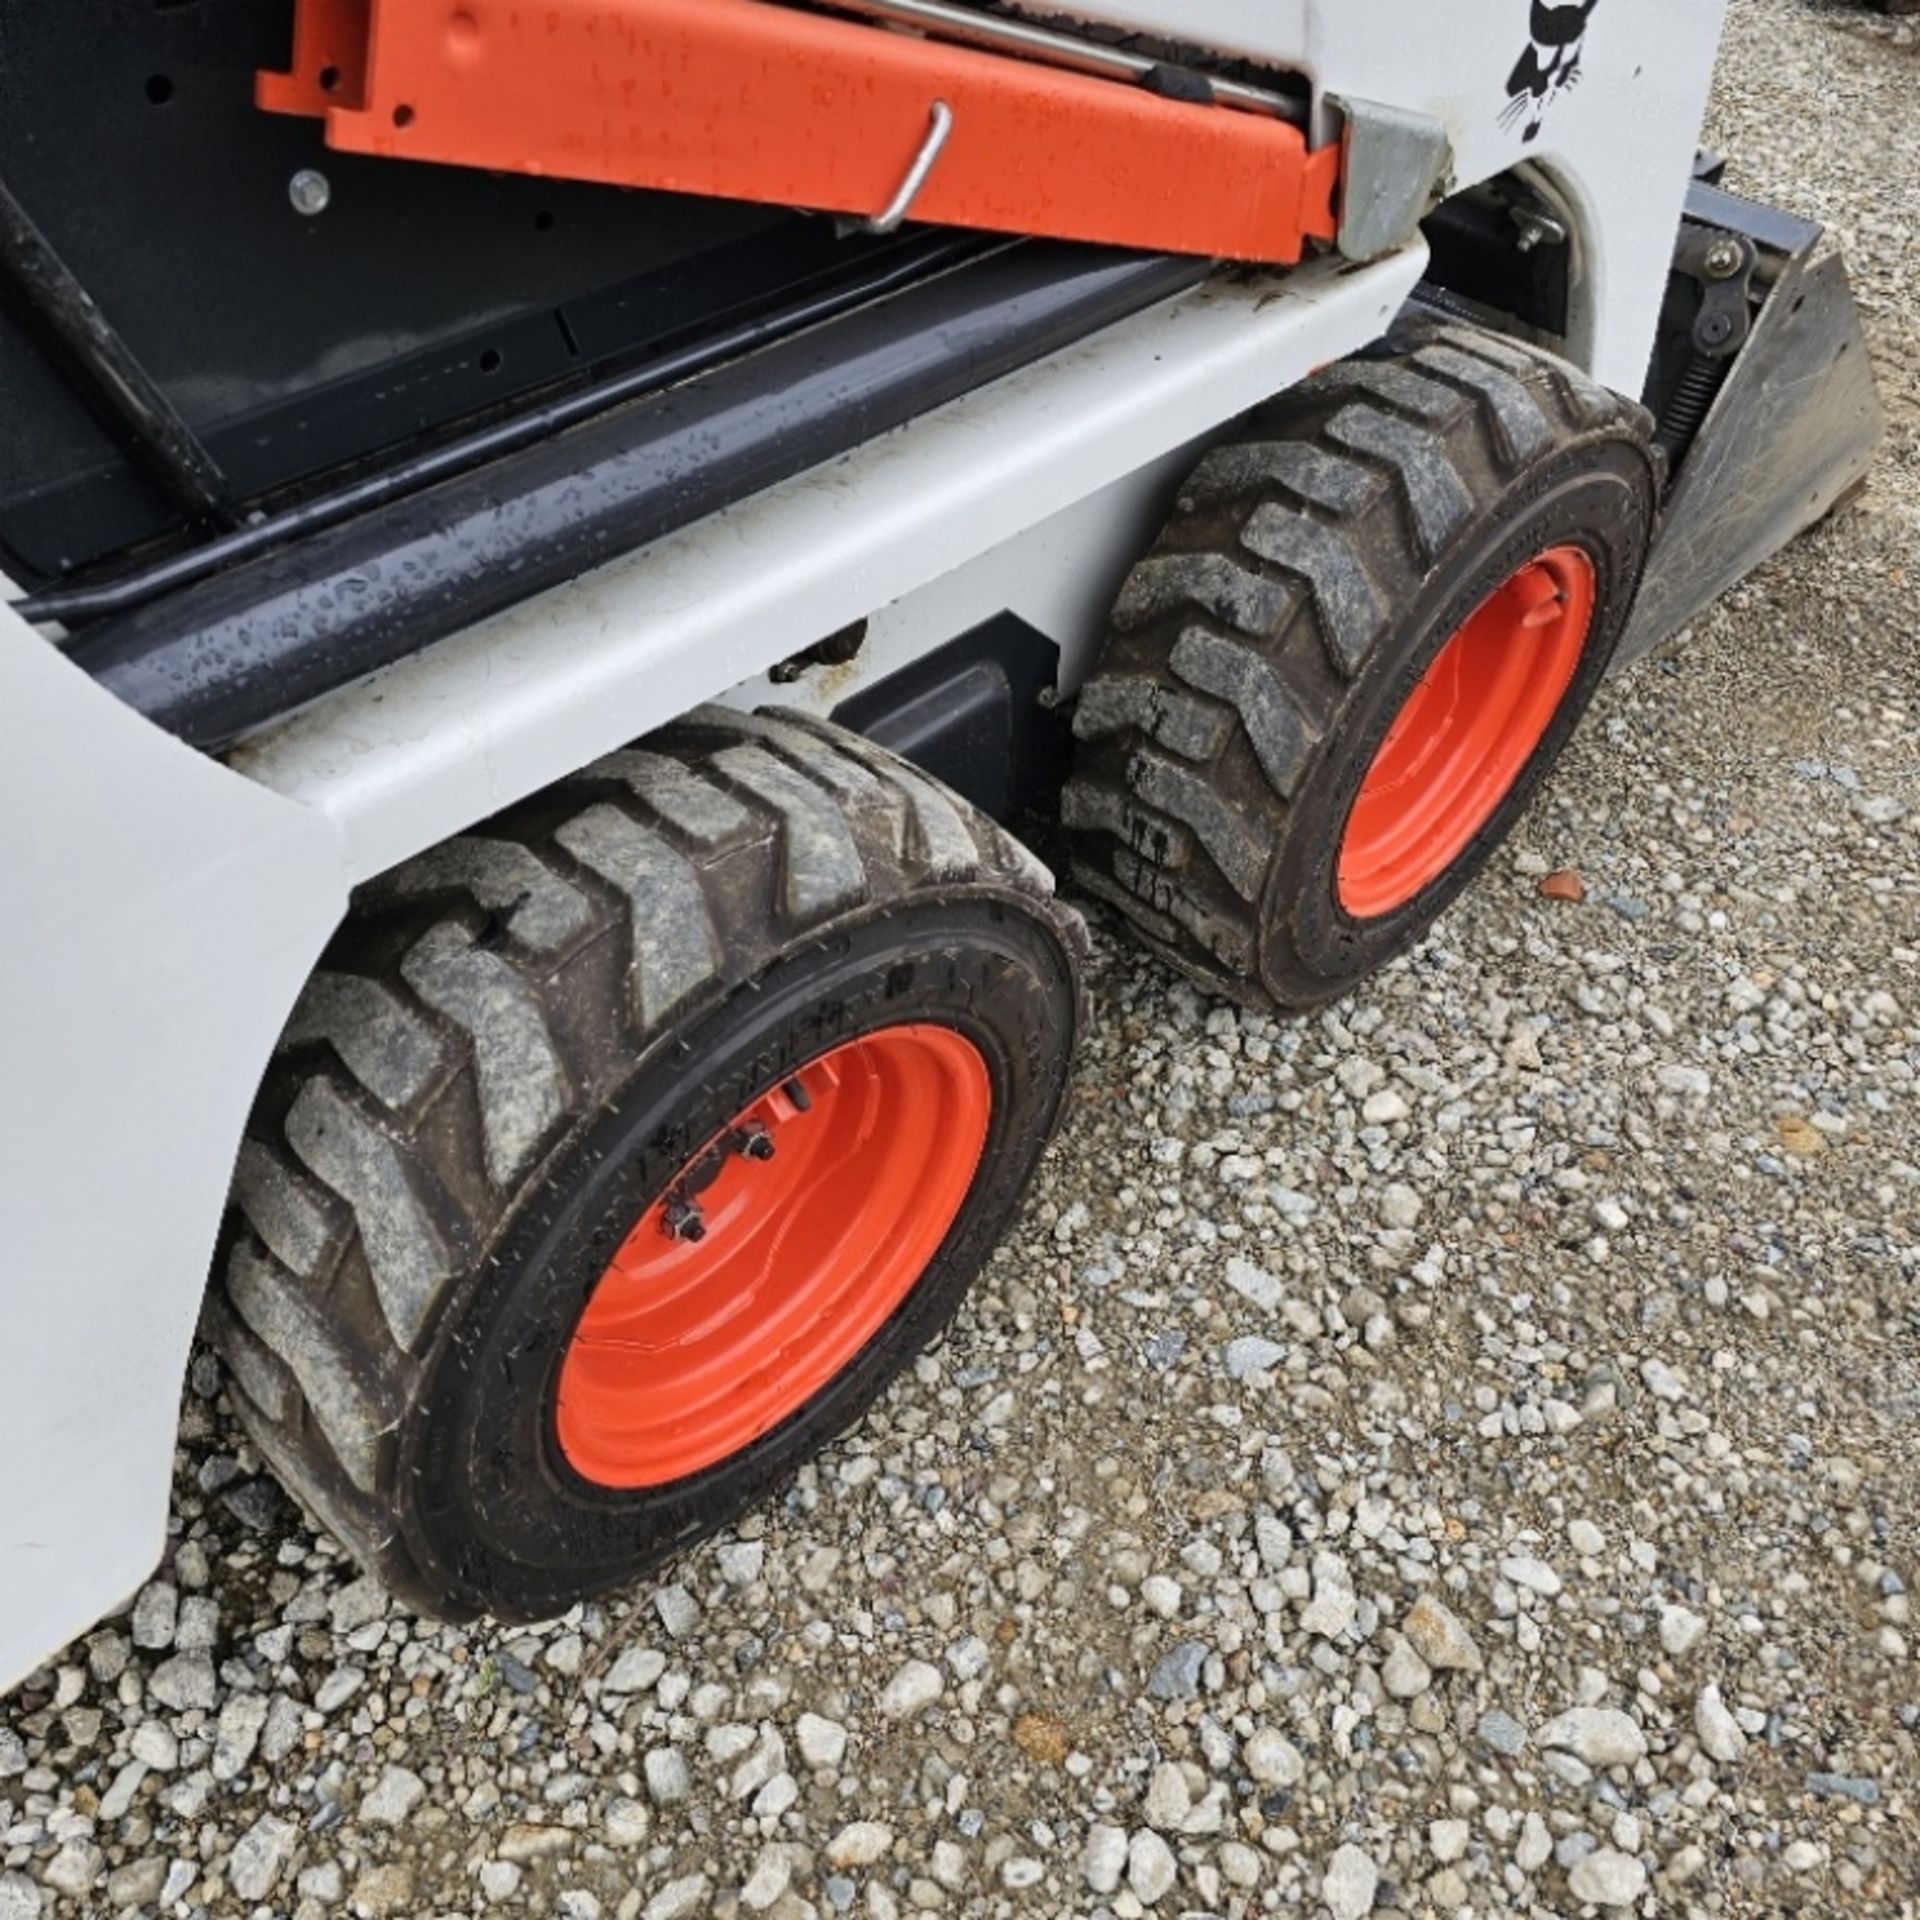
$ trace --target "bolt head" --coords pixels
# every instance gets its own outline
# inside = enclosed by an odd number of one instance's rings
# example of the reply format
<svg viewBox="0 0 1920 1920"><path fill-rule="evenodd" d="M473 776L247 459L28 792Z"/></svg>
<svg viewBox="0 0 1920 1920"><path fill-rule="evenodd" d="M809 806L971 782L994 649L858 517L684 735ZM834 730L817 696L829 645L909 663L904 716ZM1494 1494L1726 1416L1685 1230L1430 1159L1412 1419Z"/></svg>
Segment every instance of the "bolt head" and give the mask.
<svg viewBox="0 0 1920 1920"><path fill-rule="evenodd" d="M1704 257L1704 265L1707 272L1716 279L1729 279L1740 270L1743 258L1742 251L1736 242L1729 240L1719 240L1710 245Z"/></svg>
<svg viewBox="0 0 1920 1920"><path fill-rule="evenodd" d="M331 187L327 177L316 169L301 169L291 177L288 187L289 200L298 213L310 217L319 215L327 209L331 198Z"/></svg>

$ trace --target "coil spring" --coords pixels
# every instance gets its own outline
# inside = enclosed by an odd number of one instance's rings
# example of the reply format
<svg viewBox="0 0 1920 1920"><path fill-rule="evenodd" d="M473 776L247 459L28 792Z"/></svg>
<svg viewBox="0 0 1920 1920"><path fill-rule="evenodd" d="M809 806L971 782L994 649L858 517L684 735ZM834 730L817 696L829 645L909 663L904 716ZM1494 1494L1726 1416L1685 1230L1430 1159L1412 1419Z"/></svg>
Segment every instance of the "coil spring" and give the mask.
<svg viewBox="0 0 1920 1920"><path fill-rule="evenodd" d="M1678 462L1692 445L1728 377L1733 362L1692 353L1670 397L1657 428L1656 439L1673 464Z"/></svg>

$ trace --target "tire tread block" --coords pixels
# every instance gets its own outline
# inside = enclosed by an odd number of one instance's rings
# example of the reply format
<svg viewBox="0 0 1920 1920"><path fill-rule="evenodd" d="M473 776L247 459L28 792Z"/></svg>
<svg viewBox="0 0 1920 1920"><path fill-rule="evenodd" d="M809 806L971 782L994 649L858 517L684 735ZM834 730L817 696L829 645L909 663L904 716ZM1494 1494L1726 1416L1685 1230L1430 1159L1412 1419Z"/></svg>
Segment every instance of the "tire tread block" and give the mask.
<svg viewBox="0 0 1920 1920"><path fill-rule="evenodd" d="M641 1033L656 1031L678 1008L718 978L723 957L705 891L695 864L656 831L609 804L590 808L556 830L556 840L588 870L625 895L630 939L629 979L632 1017Z"/></svg>
<svg viewBox="0 0 1920 1920"><path fill-rule="evenodd" d="M465 930L445 921L428 932L407 954L401 969L404 979L429 1006L459 1027L468 1038L476 1072L488 1175L494 1187L504 1189L523 1171L567 1108L568 1090L559 1052L534 989L501 955L478 948Z"/></svg>
<svg viewBox="0 0 1920 1920"><path fill-rule="evenodd" d="M464 890L482 909L500 916L512 937L534 953L552 954L588 930L594 918L590 901L522 843L465 835L420 854L380 884L400 896L419 898L454 890Z"/></svg>

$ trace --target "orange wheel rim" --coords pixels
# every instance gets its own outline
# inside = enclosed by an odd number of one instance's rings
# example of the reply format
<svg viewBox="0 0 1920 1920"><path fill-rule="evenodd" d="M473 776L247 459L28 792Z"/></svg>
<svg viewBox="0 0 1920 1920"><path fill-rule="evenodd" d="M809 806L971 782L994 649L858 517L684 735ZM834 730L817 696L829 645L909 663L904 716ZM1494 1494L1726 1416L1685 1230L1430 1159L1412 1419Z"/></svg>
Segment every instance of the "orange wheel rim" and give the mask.
<svg viewBox="0 0 1920 1920"><path fill-rule="evenodd" d="M970 1192L986 1146L993 1105L990 1074L978 1047L951 1028L920 1024L891 1027L818 1055L756 1100L688 1162L635 1226L595 1286L561 1365L557 1407L558 1444L572 1470L591 1483L628 1491L666 1485L714 1467L785 1423L841 1375L902 1306L945 1241Z"/></svg>
<svg viewBox="0 0 1920 1920"><path fill-rule="evenodd" d="M1532 762L1574 682L1589 639L1597 600L1597 580L1593 560L1580 547L1565 545L1543 552L1494 592L1445 645L1401 710L1372 762L1349 817L1338 860L1338 903L1354 919L1378 918L1409 904L1446 873L1480 834Z"/></svg>

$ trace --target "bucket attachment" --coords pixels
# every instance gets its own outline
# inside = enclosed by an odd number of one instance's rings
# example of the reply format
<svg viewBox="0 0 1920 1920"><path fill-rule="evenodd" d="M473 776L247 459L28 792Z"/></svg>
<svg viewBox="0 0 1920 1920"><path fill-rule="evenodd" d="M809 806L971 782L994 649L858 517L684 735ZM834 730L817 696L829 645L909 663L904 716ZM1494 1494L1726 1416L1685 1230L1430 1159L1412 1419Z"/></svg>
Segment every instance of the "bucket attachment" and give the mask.
<svg viewBox="0 0 1920 1920"><path fill-rule="evenodd" d="M1884 429L1867 344L1845 266L1818 225L1736 197L1702 181L1691 189L1650 397L1676 470L1662 525L1620 655L1622 662L1641 656L1678 632L1713 600L1859 489Z"/></svg>

